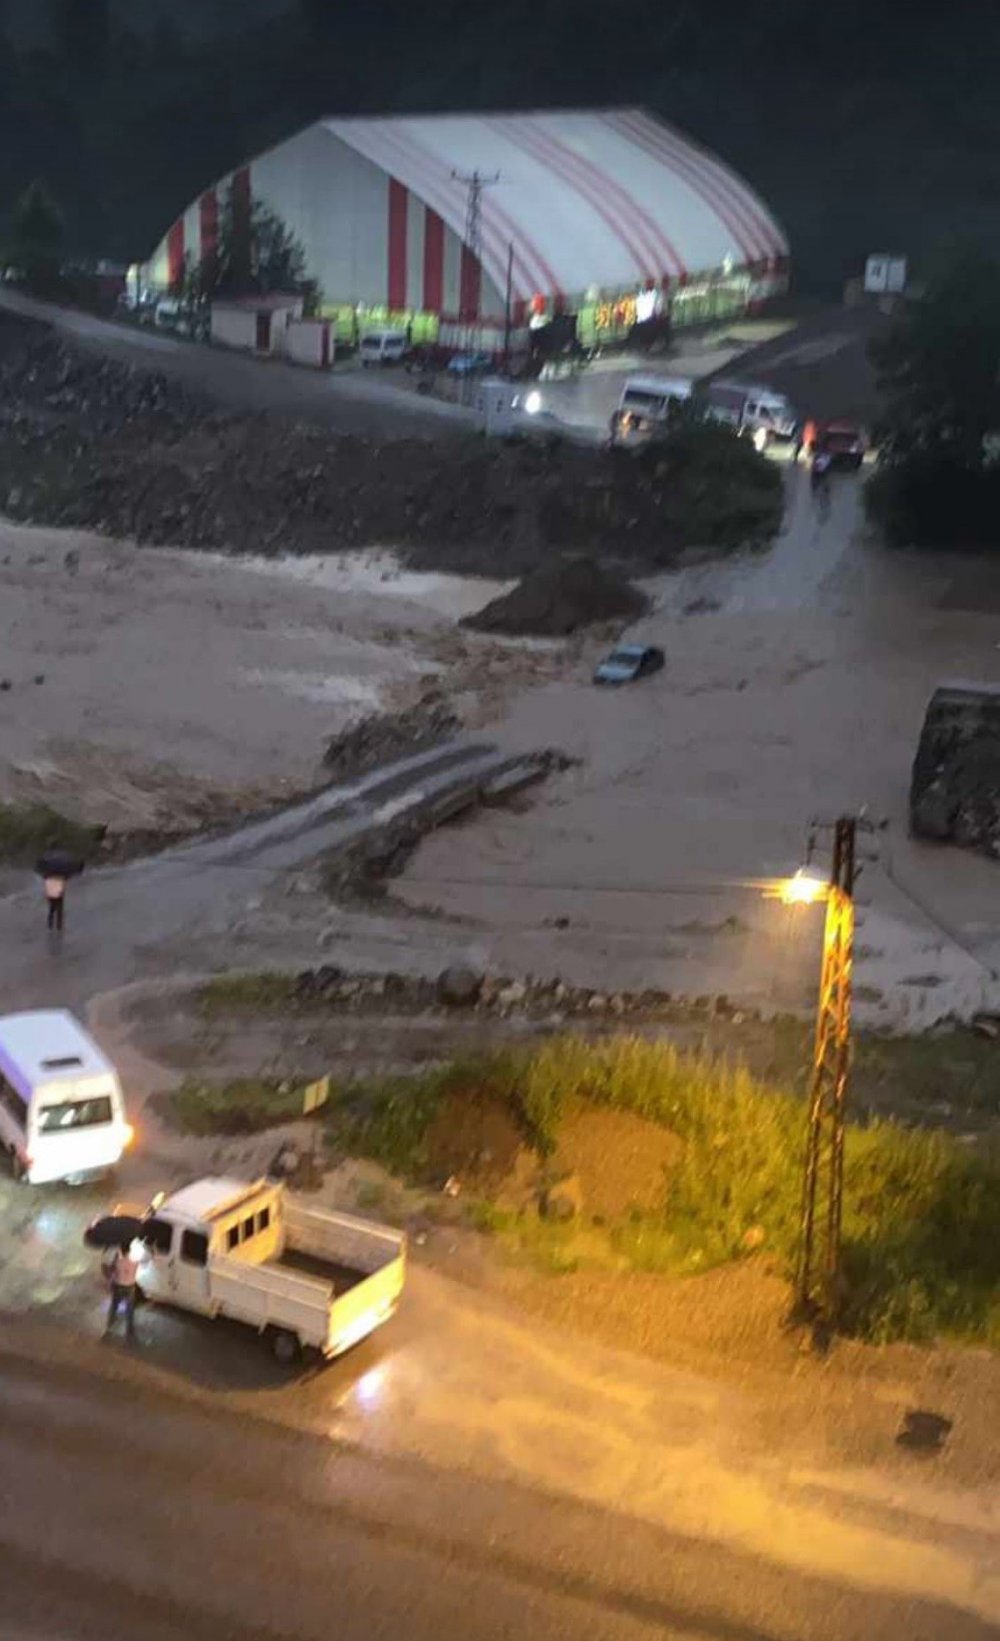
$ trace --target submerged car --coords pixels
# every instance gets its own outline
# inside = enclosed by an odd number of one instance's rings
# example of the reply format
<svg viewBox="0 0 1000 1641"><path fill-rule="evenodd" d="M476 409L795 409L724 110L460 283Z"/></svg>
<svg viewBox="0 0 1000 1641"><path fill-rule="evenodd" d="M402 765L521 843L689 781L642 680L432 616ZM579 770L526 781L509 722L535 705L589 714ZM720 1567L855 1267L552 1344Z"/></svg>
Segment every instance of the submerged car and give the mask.
<svg viewBox="0 0 1000 1641"><path fill-rule="evenodd" d="M665 658L662 649L654 645L624 644L617 647L595 670L594 682L598 684L619 684L636 680L664 668Z"/></svg>

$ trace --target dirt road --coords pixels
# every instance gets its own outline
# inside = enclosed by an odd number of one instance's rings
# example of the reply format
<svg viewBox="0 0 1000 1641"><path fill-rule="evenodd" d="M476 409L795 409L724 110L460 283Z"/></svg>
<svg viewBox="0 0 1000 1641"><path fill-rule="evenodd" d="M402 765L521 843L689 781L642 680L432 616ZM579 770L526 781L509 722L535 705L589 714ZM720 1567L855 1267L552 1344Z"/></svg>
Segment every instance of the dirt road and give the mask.
<svg viewBox="0 0 1000 1641"><path fill-rule="evenodd" d="M77 344L145 369L153 369L208 395L220 405L243 412L265 411L322 425L335 431L376 435L387 438L461 436L475 430L475 417L464 407L401 392L368 371L318 372L292 366L277 360L257 360L183 340L155 330L103 320L91 315L32 299L0 285L0 306L15 314L47 321Z"/></svg>

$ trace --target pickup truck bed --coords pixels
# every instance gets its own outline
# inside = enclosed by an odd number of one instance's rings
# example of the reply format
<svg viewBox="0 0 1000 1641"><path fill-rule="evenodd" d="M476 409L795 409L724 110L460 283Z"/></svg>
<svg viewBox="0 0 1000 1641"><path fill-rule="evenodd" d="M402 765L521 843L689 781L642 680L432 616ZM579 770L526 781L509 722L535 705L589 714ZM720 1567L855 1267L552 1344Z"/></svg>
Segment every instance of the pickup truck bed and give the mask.
<svg viewBox="0 0 1000 1641"><path fill-rule="evenodd" d="M300 1276L307 1276L331 1284L336 1296L344 1294L364 1280L369 1273L355 1267L329 1260L310 1252L286 1247L280 1259L273 1262L276 1268L283 1269Z"/></svg>

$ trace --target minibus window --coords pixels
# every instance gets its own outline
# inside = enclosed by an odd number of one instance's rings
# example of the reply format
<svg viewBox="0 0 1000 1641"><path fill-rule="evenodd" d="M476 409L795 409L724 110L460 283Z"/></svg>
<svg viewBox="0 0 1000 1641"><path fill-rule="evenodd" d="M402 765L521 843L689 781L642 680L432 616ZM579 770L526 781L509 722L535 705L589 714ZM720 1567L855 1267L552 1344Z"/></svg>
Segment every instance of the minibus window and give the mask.
<svg viewBox="0 0 1000 1641"><path fill-rule="evenodd" d="M109 1096L101 1096L88 1099L40 1106L37 1116L37 1125L39 1133L55 1133L108 1124L113 1120L112 1103Z"/></svg>

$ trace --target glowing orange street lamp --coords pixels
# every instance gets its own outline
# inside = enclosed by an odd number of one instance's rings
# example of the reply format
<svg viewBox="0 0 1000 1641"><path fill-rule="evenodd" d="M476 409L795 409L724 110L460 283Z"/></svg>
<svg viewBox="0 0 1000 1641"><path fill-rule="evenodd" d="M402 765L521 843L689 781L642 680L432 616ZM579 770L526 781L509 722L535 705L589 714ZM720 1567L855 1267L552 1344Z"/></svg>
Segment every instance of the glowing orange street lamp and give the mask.
<svg viewBox="0 0 1000 1641"><path fill-rule="evenodd" d="M832 866L828 881L803 868L768 892L788 905L809 905L826 902L825 925L809 1107L799 1251L796 1278L796 1312L801 1318L833 1327L839 1306L839 1274L842 1212L845 1104L850 1058L851 982L853 963L855 862L857 818L844 816L835 822Z"/></svg>

